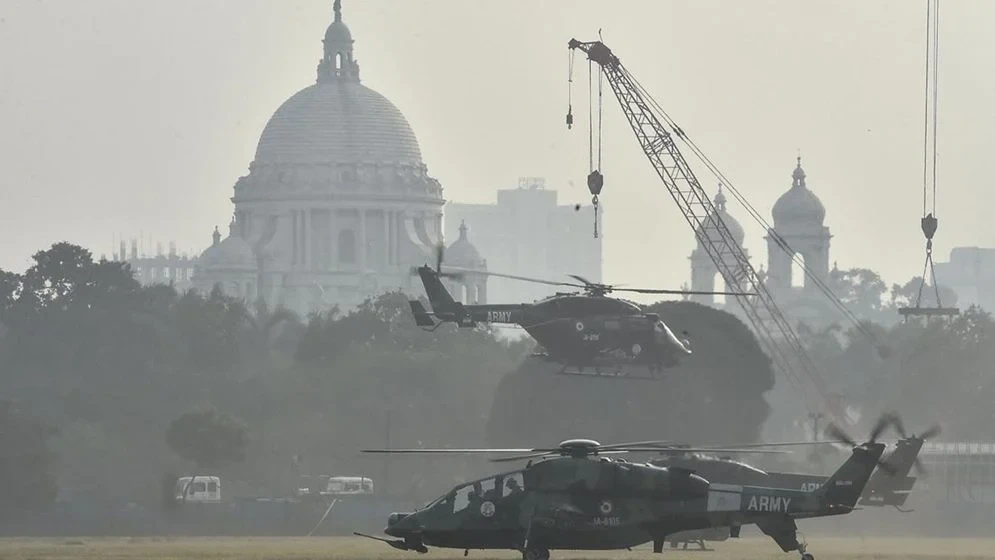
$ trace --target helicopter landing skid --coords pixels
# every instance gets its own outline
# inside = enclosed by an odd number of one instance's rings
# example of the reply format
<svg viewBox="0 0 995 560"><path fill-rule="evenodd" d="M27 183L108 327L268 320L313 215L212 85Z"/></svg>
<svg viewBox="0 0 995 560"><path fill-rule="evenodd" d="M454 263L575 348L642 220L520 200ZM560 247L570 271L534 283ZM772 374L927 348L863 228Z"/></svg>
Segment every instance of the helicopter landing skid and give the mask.
<svg viewBox="0 0 995 560"><path fill-rule="evenodd" d="M611 367L597 366L564 366L558 373L562 375L567 375L587 377L617 378L621 379L642 380L661 380L660 376L650 368L634 366L615 366Z"/></svg>

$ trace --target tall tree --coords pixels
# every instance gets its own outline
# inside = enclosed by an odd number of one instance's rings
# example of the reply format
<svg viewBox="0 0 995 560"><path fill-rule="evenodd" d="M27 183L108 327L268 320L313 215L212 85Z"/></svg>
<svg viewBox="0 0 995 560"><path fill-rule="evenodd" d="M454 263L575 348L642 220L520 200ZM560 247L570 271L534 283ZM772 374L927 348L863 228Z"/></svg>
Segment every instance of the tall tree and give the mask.
<svg viewBox="0 0 995 560"><path fill-rule="evenodd" d="M747 327L732 314L690 302L662 302L649 307L646 311L656 313L676 331L688 331L694 353L679 366L665 371L658 381L636 381L608 378L581 379L557 374L561 366L531 359L519 369L503 378L495 395L488 426L489 442L495 446L549 445L570 437L589 437L610 441L628 441L646 439L681 439L695 441L751 441L757 439L770 410L764 396L774 385L774 376L770 362Z"/></svg>
<svg viewBox="0 0 995 560"><path fill-rule="evenodd" d="M886 284L875 271L865 268L855 268L843 270L834 267L829 276L829 286L833 293L852 311L861 319L876 321L882 319L881 315L885 304L884 298L888 291Z"/></svg>
<svg viewBox="0 0 995 560"><path fill-rule="evenodd" d="M890 306L892 310L904 307L914 306L917 299L922 307L935 307L941 304L945 307L956 307L957 303L956 292L939 283L938 289L927 282L924 282L922 277L914 277L904 284L893 284L890 293ZM937 290L941 301L937 302Z"/></svg>
<svg viewBox="0 0 995 560"><path fill-rule="evenodd" d="M166 432L166 443L179 456L196 464L198 468L211 469L219 468L244 460L248 441L248 434L245 425L228 415L214 410L187 412L172 422Z"/></svg>
<svg viewBox="0 0 995 560"><path fill-rule="evenodd" d="M57 487L54 469L55 458L48 445L49 440L55 432L51 427L22 413L9 401L0 401L0 482L0 516L11 515L47 506L54 502L57 492Z"/></svg>

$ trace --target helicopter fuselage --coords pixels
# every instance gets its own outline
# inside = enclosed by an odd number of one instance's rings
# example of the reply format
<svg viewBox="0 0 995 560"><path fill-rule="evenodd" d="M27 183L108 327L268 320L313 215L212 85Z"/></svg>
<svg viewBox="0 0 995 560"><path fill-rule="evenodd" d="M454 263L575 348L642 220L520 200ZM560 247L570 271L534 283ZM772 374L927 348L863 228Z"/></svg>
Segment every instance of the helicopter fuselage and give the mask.
<svg viewBox="0 0 995 560"><path fill-rule="evenodd" d="M578 458L564 457L542 461L520 471L509 472L461 485L416 512L391 514L384 533L401 540L390 543L397 548L425 551L427 546L470 549L563 550L603 550L629 548L651 541L660 549L667 535L683 531L764 522L785 551L798 548L793 518L835 515L850 512L883 450L881 443L857 449L849 460L819 488L813 491L712 483L686 469L660 467L598 457Z"/></svg>
<svg viewBox="0 0 995 560"><path fill-rule="evenodd" d="M627 301L603 296L587 296L572 294L560 294L532 304L500 305L457 305L456 309L448 311L436 305L435 315L438 319L455 321L461 326L468 327L489 323L518 325L528 332L552 359L565 365L580 366L635 363L660 368L678 366L681 357L691 354L686 342L678 339L666 324L655 314L644 313L637 305Z"/></svg>

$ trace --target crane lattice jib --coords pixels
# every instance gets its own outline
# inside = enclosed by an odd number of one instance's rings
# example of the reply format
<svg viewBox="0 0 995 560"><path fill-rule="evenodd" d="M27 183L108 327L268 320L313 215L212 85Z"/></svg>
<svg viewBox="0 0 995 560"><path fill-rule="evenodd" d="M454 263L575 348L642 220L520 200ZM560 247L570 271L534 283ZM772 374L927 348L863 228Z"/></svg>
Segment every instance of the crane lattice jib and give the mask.
<svg viewBox="0 0 995 560"><path fill-rule="evenodd" d="M770 357L775 369L802 397L810 413L815 405L839 422L843 420L838 404L830 399L820 375L790 324L781 311L740 245L719 216L710 198L702 188L687 162L675 144L672 134L654 113L636 82L608 47L600 42L581 42L574 39L569 42L570 49L579 49L601 68L643 150L710 258L731 290L753 293L757 295L736 297L763 348ZM679 128L675 128L674 135L684 134ZM796 375L796 368L805 376Z"/></svg>

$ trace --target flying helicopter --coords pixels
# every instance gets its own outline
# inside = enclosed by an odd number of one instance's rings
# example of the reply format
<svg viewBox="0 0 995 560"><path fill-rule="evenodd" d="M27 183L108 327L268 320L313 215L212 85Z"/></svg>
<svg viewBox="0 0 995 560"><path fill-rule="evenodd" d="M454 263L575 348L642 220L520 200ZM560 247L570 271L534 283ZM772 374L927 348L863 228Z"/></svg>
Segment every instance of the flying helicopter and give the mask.
<svg viewBox="0 0 995 560"><path fill-rule="evenodd" d="M603 445L591 439L567 440L554 447L525 449L384 449L364 451L368 453L497 453L513 455L491 459L497 462L529 460L524 469L500 473L456 487L415 512L390 514L384 531L391 539L356 533L383 542L397 549L426 553L429 546L469 549L518 549L526 560L549 560L549 550L620 550L652 541L654 552L662 552L667 535L683 531L756 523L786 551L799 551L803 560L815 559L797 539L795 519L845 514L853 509L886 447L873 441L853 447L851 457L817 489L806 491L711 482L687 469L631 462L614 456L621 454L659 451L664 442L643 442ZM724 449L708 447L687 451L713 453L781 453L770 449Z"/></svg>
<svg viewBox="0 0 995 560"><path fill-rule="evenodd" d="M893 426L900 436L892 450L883 455L876 470L861 495L857 505L867 507L893 507L902 513L910 511L902 509L912 490L917 478L909 475L914 467L920 474L926 471L917 457L925 441L941 433L937 425L918 435L906 433L899 416L893 412L882 416L871 430L869 440L874 443L888 426ZM685 468L691 470L714 482L796 489L810 491L824 484L827 477L822 475L765 471L754 466L725 456L685 452L682 446L667 446L659 452L663 457L648 461L655 466ZM713 527L707 529L675 533L666 538L672 547L694 543L701 549L707 549L704 541L723 541L738 534L738 527ZM853 439L832 424L827 432L833 439L810 442L797 442L798 446L822 443L856 445ZM792 445L782 442L781 446Z"/></svg>
<svg viewBox="0 0 995 560"><path fill-rule="evenodd" d="M705 293L676 290L637 288L623 288L589 281L581 276L572 275L576 282L558 282L500 273L471 271L458 268L442 269L442 250L440 246L435 269L426 265L413 270L420 276L432 310L428 311L419 300L409 301L417 326L433 331L445 322L452 322L463 328L474 327L481 323L511 324L520 326L533 337L544 350L543 356L561 365L560 373L638 378L657 378L664 369L678 365L682 357L691 354L690 341L685 337L679 338L657 314L644 312L636 303L608 296L614 292L683 295ZM555 286L581 288L581 292L559 293L531 304L464 304L455 300L441 280L445 277L459 278L470 272ZM750 294L727 292L706 292L734 296L745 296Z"/></svg>

